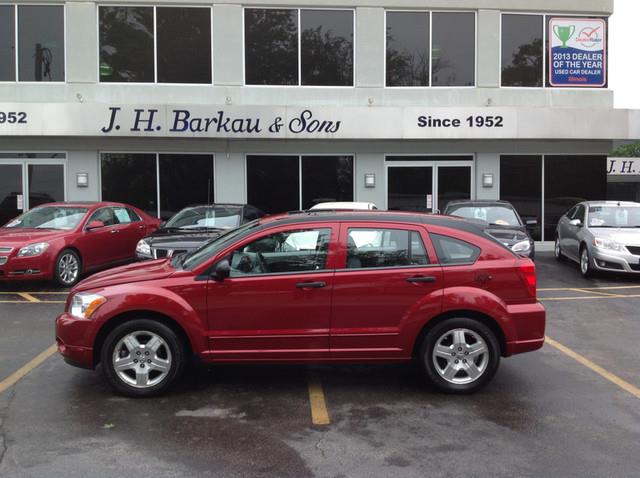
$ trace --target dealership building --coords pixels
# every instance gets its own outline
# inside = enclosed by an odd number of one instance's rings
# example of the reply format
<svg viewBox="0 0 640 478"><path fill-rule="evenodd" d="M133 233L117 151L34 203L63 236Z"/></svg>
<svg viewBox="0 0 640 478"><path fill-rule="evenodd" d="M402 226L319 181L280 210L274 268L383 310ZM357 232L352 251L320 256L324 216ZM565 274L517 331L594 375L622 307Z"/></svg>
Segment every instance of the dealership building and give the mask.
<svg viewBox="0 0 640 478"><path fill-rule="evenodd" d="M249 203L269 213L308 208L319 201L371 201L381 208L438 212L452 199L506 199L513 203L523 217L537 222L533 232L537 241L552 241L559 215L582 199L640 199L640 163L607 160L614 141L640 139L640 111L615 109L607 80L608 22L614 0L354 0L350 3L325 0L169 1L103 2L40 0L36 3L0 2L0 221L5 221L22 211L52 200L114 200L134 204L164 219L188 204L218 202Z"/></svg>

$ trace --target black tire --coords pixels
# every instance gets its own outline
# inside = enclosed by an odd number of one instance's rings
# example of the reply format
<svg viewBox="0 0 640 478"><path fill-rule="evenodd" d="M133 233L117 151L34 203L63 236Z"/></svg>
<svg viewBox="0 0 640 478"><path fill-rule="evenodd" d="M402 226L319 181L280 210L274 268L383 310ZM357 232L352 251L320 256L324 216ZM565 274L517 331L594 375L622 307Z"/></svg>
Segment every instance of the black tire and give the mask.
<svg viewBox="0 0 640 478"><path fill-rule="evenodd" d="M556 237L554 245L554 256L556 260L560 262L564 260L564 256L563 256L560 244L560 238Z"/></svg>
<svg viewBox="0 0 640 478"><path fill-rule="evenodd" d="M123 395L134 398L144 398L162 395L168 391L182 375L186 361L185 345L173 330L167 326L157 321L146 319L136 319L121 324L108 334L100 352L103 372L104 377L114 390ZM148 386L138 387L127 382L115 371L114 358L115 348L124 338L133 334L138 334L141 338L146 332L153 333L160 337L164 342L159 351L169 357L169 366L165 376L156 383ZM137 377L138 367L154 367L138 361L134 366L136 371L129 370L125 373L131 372L131 380ZM136 361L134 353L130 352L131 359ZM152 369L148 368L147 374L151 377ZM128 350L119 348L121 353ZM168 353L165 353L164 347L168 348Z"/></svg>
<svg viewBox="0 0 640 478"><path fill-rule="evenodd" d="M497 371L500 360L500 346L497 338L491 329L478 320L469 318L460 317L445 320L432 328L425 336L421 345L419 354L419 361L428 381L442 392L456 394L469 394L478 391L489 383ZM478 356L472 360L483 367L479 376L469 383L453 383L445 379L436 368L440 366L440 358L436 359L433 353L438 341L449 332L464 329L480 336L486 346L486 357ZM451 380L460 380L464 379L457 374ZM465 359L463 354L457 358L461 362ZM465 353L456 351L452 348L452 353ZM464 334L471 339L473 334ZM467 374L463 370L460 375Z"/></svg>
<svg viewBox="0 0 640 478"><path fill-rule="evenodd" d="M54 266L53 278L56 284L61 287L73 287L80 279L82 268L82 261L78 253L71 249L62 250L56 259ZM76 266L76 271L74 276L70 280L65 264L69 264L69 261L74 261Z"/></svg>
<svg viewBox="0 0 640 478"><path fill-rule="evenodd" d="M594 276L595 272L594 268L592 264L592 260L588 251L588 249L584 244L580 250L580 254L579 267L581 275L585 278L590 278ZM586 255L586 267L583 263L584 260L583 255Z"/></svg>

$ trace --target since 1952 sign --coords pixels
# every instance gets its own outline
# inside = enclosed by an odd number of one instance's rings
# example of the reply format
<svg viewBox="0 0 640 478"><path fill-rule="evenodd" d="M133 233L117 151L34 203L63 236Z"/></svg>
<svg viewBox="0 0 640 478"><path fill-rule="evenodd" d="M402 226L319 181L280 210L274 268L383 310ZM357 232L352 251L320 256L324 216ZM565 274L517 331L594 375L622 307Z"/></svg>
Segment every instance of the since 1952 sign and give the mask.
<svg viewBox="0 0 640 478"><path fill-rule="evenodd" d="M604 87L607 82L607 58L606 31L607 25L605 20L598 18L552 18L549 22L548 34L549 38L549 83L555 87Z"/></svg>

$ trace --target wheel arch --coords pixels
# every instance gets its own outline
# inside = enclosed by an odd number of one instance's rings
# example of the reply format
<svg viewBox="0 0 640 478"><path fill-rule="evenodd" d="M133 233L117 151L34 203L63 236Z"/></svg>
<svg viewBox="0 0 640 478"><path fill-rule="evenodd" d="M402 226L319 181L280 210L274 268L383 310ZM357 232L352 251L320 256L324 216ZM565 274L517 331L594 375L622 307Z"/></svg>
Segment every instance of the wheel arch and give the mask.
<svg viewBox="0 0 640 478"><path fill-rule="evenodd" d="M70 250L77 254L80 260L80 271L84 273L84 261L83 256L81 252L75 245L71 245L67 244L62 246L59 251L55 256L56 264L58 259L63 252L67 250Z"/></svg>
<svg viewBox="0 0 640 478"><path fill-rule="evenodd" d="M128 321L136 319L144 319L156 321L165 325L174 331L184 345L187 359L190 360L194 357L193 346L189 337L185 330L179 323L169 316L155 311L141 310L132 310L115 316L102 325L96 336L93 349L93 367L97 366L100 362L101 351L105 341L110 332L120 325Z"/></svg>
<svg viewBox="0 0 640 478"><path fill-rule="evenodd" d="M504 332L497 321L488 315L477 311L466 309L459 309L445 312L429 320L421 329L417 336L413 346L412 356L417 357L424 338L431 329L437 325L449 319L456 318L467 318L477 320L487 326L495 335L500 347L500 352L503 357L506 353L506 340Z"/></svg>

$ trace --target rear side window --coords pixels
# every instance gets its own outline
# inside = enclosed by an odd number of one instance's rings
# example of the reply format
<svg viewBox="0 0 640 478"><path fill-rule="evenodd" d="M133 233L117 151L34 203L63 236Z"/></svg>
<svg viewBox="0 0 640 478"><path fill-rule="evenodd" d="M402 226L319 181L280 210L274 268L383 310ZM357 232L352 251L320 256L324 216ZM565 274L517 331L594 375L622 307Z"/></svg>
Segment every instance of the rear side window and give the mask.
<svg viewBox="0 0 640 478"><path fill-rule="evenodd" d="M397 229L371 229L349 228L347 242L347 269L354 269L388 267L405 267L425 265L430 263L421 237L417 232Z"/></svg>
<svg viewBox="0 0 640 478"><path fill-rule="evenodd" d="M441 264L445 265L466 264L474 263L480 254L481 250L479 247L458 239L448 236L436 234L430 234L431 239L436 250L437 255Z"/></svg>

